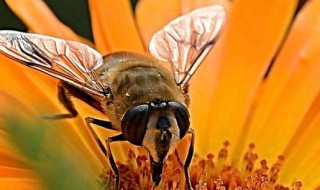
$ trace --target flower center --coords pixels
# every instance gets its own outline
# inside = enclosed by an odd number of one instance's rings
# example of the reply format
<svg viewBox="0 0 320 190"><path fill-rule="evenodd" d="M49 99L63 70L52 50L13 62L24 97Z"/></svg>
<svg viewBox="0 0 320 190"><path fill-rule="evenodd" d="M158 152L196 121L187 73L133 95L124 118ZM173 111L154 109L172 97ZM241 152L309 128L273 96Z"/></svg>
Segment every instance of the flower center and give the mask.
<svg viewBox="0 0 320 190"><path fill-rule="evenodd" d="M194 157L189 170L192 186L197 190L223 190L227 189L232 190L240 190L244 189L253 190L267 190L271 189L282 190L302 190L302 183L299 181L294 182L292 186L286 186L278 183L277 181L281 166L284 160L284 156L280 155L275 163L269 167L266 160L262 160L258 161L258 155L254 152L255 144L250 144L247 151L243 156L243 162L241 168L227 164L228 150L230 143L227 141L223 143L223 148L219 151L218 156L216 161L214 161L214 155L210 153L206 158L196 155ZM120 174L120 187L124 189L151 189L153 185L151 178L150 162L146 154L141 151L141 155L137 156L135 154L131 149L128 154L128 160L124 163L117 163ZM176 156L174 154L169 156L164 166L160 185L155 189L160 189L165 190L170 189L174 190L182 189L186 189L183 169L180 165ZM105 189L113 188L114 178L111 170L102 172L100 180Z"/></svg>

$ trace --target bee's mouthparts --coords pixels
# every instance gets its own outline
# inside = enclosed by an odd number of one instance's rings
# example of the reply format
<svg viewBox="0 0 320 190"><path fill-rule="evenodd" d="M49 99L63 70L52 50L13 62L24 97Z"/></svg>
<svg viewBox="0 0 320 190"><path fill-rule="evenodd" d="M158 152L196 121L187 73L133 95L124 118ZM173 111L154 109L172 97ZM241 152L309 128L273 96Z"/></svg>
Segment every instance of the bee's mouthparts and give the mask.
<svg viewBox="0 0 320 190"><path fill-rule="evenodd" d="M172 133L168 130L161 130L160 133L160 141L162 144L166 144L170 143L170 139L172 138Z"/></svg>
<svg viewBox="0 0 320 190"><path fill-rule="evenodd" d="M164 165L162 161L158 162L154 162L152 158L151 159L151 166L152 176L152 180L155 184L157 186L159 185L161 178L161 177L163 166Z"/></svg>

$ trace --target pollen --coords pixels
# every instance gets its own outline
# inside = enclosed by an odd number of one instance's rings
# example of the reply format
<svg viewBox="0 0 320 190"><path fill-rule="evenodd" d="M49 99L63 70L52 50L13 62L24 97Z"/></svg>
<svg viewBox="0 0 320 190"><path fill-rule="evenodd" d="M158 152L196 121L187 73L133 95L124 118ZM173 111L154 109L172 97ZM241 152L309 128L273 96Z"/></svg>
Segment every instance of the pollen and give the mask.
<svg viewBox="0 0 320 190"><path fill-rule="evenodd" d="M254 153L255 146L253 143L249 145L247 150L243 156L243 160L239 168L227 163L229 142L225 141L221 149L216 156L210 152L205 158L195 154L189 170L192 187L196 190L269 190L273 189L278 190L302 190L302 183L299 181L294 181L290 186L277 183L279 173L283 162L285 158L282 154L278 158L276 162L270 165L266 160L262 159L259 160L258 154ZM131 149L128 154L128 160L124 163L117 162L120 174L120 189L144 189L167 190L171 190L186 189L186 181L184 177L184 169L180 164L175 154L169 155L163 168L163 172L161 176L161 181L158 187L155 187L152 182L151 177L150 162L147 155L143 152L136 155ZM105 189L113 188L114 176L111 170L102 172L100 176L100 182Z"/></svg>

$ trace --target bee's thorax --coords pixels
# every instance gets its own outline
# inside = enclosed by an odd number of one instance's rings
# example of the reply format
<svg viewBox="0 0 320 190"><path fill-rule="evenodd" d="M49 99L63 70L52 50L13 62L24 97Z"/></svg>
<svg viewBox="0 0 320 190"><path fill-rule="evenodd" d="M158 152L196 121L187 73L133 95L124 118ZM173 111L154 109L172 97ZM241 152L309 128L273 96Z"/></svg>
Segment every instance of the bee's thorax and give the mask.
<svg viewBox="0 0 320 190"><path fill-rule="evenodd" d="M147 57L135 54L122 53L118 53L112 56L112 54L104 60L110 62L109 67L101 68L97 71L100 76L100 79L110 87L114 98L112 104L106 110L107 115L117 127L123 116L128 109L138 105L151 102L155 100L174 101L183 102L184 100L179 88L173 78L171 73L164 68L158 66L161 64Z"/></svg>

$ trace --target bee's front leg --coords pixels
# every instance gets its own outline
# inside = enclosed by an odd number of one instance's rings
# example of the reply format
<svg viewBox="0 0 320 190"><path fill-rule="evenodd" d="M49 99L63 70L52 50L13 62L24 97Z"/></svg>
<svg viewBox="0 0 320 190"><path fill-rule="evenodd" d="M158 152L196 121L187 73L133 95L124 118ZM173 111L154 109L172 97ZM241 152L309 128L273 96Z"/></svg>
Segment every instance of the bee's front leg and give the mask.
<svg viewBox="0 0 320 190"><path fill-rule="evenodd" d="M190 179L189 172L188 170L194 154L194 150L195 134L194 129L190 128L188 131L189 134L191 134L191 140L190 145L187 156L184 167L185 177L187 182L187 186L189 190L192 190L191 180Z"/></svg>
<svg viewBox="0 0 320 190"><path fill-rule="evenodd" d="M94 124L99 127L103 127L103 128L111 130L115 130L112 125L111 122L94 118L90 117L86 117L85 120L87 126L91 134L98 145L100 149L103 153L105 155L107 154L106 149L97 135L93 129L94 128L90 125L93 124Z"/></svg>
<svg viewBox="0 0 320 190"><path fill-rule="evenodd" d="M105 140L106 142L107 151L107 155L106 155L108 158L112 169L116 179L115 184L115 188L113 189L118 190L120 187L120 181L119 172L116 164L113 157L111 150L110 143L113 142L121 141L125 141L124 136L121 134L117 135L112 137L110 137Z"/></svg>
<svg viewBox="0 0 320 190"><path fill-rule="evenodd" d="M193 157L194 151L194 146L195 136L194 129L190 128L187 133L191 134L191 140L187 156L186 160L184 164L182 163L181 158L180 158L178 153L176 149L175 152L175 154L178 160L178 161L183 168L184 168L184 172L187 185L188 190L192 190L192 187L189 172L189 167Z"/></svg>

